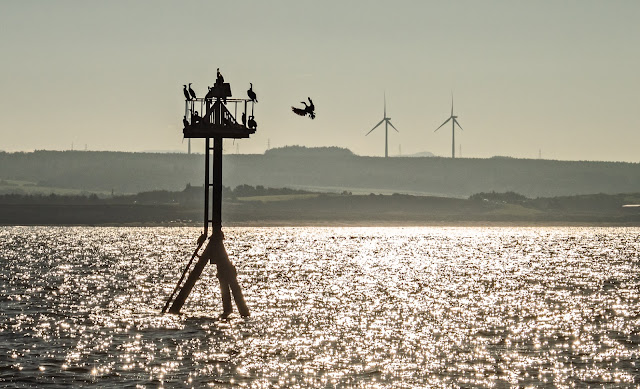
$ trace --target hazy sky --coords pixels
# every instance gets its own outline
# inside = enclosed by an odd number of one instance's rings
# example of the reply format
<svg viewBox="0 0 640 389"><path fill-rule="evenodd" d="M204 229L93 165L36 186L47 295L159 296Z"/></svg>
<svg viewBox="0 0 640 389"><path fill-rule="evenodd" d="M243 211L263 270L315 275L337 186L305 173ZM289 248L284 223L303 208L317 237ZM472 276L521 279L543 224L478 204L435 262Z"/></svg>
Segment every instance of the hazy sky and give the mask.
<svg viewBox="0 0 640 389"><path fill-rule="evenodd" d="M445 157L451 154L451 126L432 132L449 116L452 91L457 115L465 131L456 131L456 152L461 144L463 157L490 157L496 155L537 158L540 149L544 159L640 161L640 1L424 1L185 1L18 1L0 0L0 110L0 150L69 149L72 143L80 149L136 151L153 150L186 150L187 142L182 140L181 121L184 108L182 85L190 81L201 96L214 81L219 66L235 97L244 97L251 81L260 101L256 106L257 133L250 139L237 142L241 153L262 153L268 145L344 146L361 155L384 155L384 129L365 135L382 117L383 94L386 90L388 114L400 132L390 131L390 155L429 151ZM316 120L295 116L289 108L310 95L316 106ZM236 152L236 146L229 141L225 152ZM201 153L202 141L195 141L192 146Z"/></svg>

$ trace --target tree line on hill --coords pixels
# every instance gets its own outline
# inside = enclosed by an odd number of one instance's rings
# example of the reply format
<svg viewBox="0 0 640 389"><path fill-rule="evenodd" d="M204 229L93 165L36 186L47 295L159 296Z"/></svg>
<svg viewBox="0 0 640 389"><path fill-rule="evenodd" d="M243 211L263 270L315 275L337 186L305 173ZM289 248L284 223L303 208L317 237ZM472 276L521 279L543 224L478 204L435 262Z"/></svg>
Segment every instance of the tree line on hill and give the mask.
<svg viewBox="0 0 640 389"><path fill-rule="evenodd" d="M224 223L249 223L254 225L287 224L341 224L364 223L372 225L390 222L404 224L479 222L559 222L610 223L618 225L640 225L640 208L622 208L623 204L640 204L640 193L612 195L603 194L532 199L514 192L487 192L475 194L466 199L398 194L388 195L362 195L318 193L308 197L309 192L289 189L279 189L247 185L240 185L233 189L224 187L222 215ZM124 196L100 197L93 195L68 196L50 195L0 195L0 224L11 225L72 224L76 225L127 224L158 224L175 223L198 225L202 222L204 187L188 186L179 192L153 191Z"/></svg>
<svg viewBox="0 0 640 389"><path fill-rule="evenodd" d="M143 192L132 195L99 196L95 194L67 195L47 194L0 194L0 204L63 204L67 205L82 204L144 204L148 205L159 204L176 204L186 206L202 206L204 197L204 187L187 184L184 190L178 191L159 190ZM307 191L287 188L272 188L259 185L255 186L243 184L232 188L223 185L223 200L233 201L239 198L301 194L307 194L312 193Z"/></svg>
<svg viewBox="0 0 640 389"><path fill-rule="evenodd" d="M625 205L635 205L640 204L640 193L614 194L606 194L602 193L585 195L530 198L514 192L508 192L500 193L494 192L473 194L469 199L475 201L482 201L507 204L515 204L542 211L575 212L608 213L619 211Z"/></svg>
<svg viewBox="0 0 640 389"><path fill-rule="evenodd" d="M514 191L530 198L599 193L611 194L640 192L640 163L628 163L579 161L561 161L503 158L476 159L426 158L382 158L357 156L347 149L333 148L307 148L298 146L270 150L263 155L224 155L223 181L227 186L235 187L243 184L268 187L292 187L317 191L351 191L355 193L417 193L442 196L467 197L474 193L492 191L503 192ZM113 192L121 194L158 190L179 191L188 183L196 185L202 184L204 175L204 159L202 155L71 151L38 151L31 153L0 153L0 179L29 181L44 187L54 187L88 191Z"/></svg>
<svg viewBox="0 0 640 389"><path fill-rule="evenodd" d="M0 195L0 204L63 204L67 205L82 204L137 204L146 205L171 204L191 207L203 205L204 191L203 186L194 186L189 184L181 191L170 191L162 190L142 192L132 195L121 195L100 197L95 194L77 195L58 195L54 194L44 195L7 194ZM632 204L640 204L640 193L618 194L612 195L600 193L600 194L530 198L512 191L504 192L497 192L493 191L477 193L469 196L468 201L495 204L512 204L545 211L552 210L563 211L608 212L620 209L623 205ZM352 196L352 193L346 191L339 195L330 193L320 193L288 188L275 188L242 184L233 188L223 185L223 201L232 202L239 200L252 199L257 202L261 201L260 197L271 196L312 194L319 194L318 203L327 202L332 198ZM406 195L395 193L391 195L376 195L372 193L368 195L353 196L360 202L388 200L397 203L414 204L428 198L432 201L443 201L447 198L439 197ZM467 200L456 199L458 206ZM283 203L289 202L284 199Z"/></svg>

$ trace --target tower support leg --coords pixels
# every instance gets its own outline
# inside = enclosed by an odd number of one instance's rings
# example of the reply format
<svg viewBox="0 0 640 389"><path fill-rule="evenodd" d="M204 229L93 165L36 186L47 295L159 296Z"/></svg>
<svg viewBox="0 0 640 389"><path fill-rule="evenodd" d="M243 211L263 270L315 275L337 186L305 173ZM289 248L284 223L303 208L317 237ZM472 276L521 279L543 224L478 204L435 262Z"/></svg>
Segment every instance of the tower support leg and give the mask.
<svg viewBox="0 0 640 389"><path fill-rule="evenodd" d="M229 258L223 243L223 235L221 231L216 231L211 237L199 260L190 273L184 285L169 310L170 313L178 314L207 263L210 262L216 265L217 269L217 277L220 283L221 292L223 307L222 317L226 317L233 312L232 301L232 297L241 316L245 317L251 315L247 306L240 286L237 279L237 272L235 267Z"/></svg>
<svg viewBox="0 0 640 389"><path fill-rule="evenodd" d="M186 300L208 261L217 266L217 277L220 283L223 308L222 318L228 316L233 310L232 296L241 316L249 316L250 314L237 278L236 268L230 260L224 246L223 239L221 216L222 192L222 155L223 137L214 137L213 154L213 178L211 199L209 197L209 170L210 138L205 139L205 207L204 236L206 236L210 221L213 228L213 232L199 260L190 273L169 311L171 313L179 313ZM222 116L221 104L218 100L214 105L214 124L220 124ZM212 217L209 221L209 201L212 200Z"/></svg>
<svg viewBox="0 0 640 389"><path fill-rule="evenodd" d="M197 280L198 280L202 272L208 261L208 258L205 254L209 248L207 247L189 275L184 285L181 289L178 295L174 301L169 311L171 313L178 314L181 308L184 304Z"/></svg>
<svg viewBox="0 0 640 389"><path fill-rule="evenodd" d="M217 268L217 276L220 283L223 306L223 317L228 316L232 311L232 304L231 297L232 297L241 316L245 317L251 315L245 301L242 291L237 279L237 272L235 267L229 258L223 243L223 235L221 231L213 235L211 241L215 241L215 247L212 252L211 262L215 264Z"/></svg>

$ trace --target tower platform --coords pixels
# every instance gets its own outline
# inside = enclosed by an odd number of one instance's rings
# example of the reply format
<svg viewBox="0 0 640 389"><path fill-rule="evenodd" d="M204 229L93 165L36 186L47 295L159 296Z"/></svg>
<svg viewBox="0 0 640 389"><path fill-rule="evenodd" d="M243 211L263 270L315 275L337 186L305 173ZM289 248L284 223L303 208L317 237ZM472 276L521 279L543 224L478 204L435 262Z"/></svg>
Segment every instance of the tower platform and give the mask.
<svg viewBox="0 0 640 389"><path fill-rule="evenodd" d="M227 138L238 139L247 138L256 132L257 124L253 118L253 101L246 99L230 99L230 91L222 97L209 97L192 99L185 101L185 114L183 122L183 134L185 138ZM238 116L242 116L243 120L237 120ZM222 84L229 89L229 84ZM217 90L213 88L209 91ZM199 112L203 113L201 117ZM234 111L233 114L230 109Z"/></svg>
<svg viewBox="0 0 640 389"><path fill-rule="evenodd" d="M251 129L240 124L229 124L229 125L205 123L196 123L196 124L188 126L183 129L183 134L185 138L216 138L216 137L237 139L248 138L257 131L255 129Z"/></svg>

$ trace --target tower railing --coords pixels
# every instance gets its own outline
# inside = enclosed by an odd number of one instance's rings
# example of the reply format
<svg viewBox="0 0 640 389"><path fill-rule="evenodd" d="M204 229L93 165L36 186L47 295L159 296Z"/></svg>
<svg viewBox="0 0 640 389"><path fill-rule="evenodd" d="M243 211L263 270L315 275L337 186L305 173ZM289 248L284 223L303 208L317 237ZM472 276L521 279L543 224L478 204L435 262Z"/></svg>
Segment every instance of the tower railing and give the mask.
<svg viewBox="0 0 640 389"><path fill-rule="evenodd" d="M249 125L249 120L253 116L254 108L254 101L247 99L235 99L229 98L225 99L217 98L212 99L202 98L195 98L197 99L185 100L185 138L191 138L195 137L200 138L207 137L200 133L206 130L206 125L221 124L232 127L251 129ZM189 131L189 130L201 129L201 131ZM214 109L218 106L222 109ZM223 136L226 137L234 137L232 136Z"/></svg>

